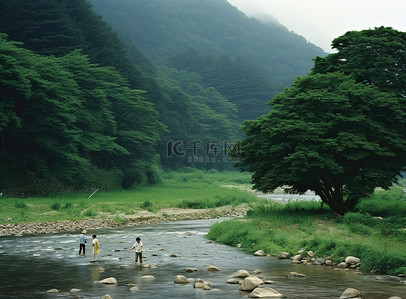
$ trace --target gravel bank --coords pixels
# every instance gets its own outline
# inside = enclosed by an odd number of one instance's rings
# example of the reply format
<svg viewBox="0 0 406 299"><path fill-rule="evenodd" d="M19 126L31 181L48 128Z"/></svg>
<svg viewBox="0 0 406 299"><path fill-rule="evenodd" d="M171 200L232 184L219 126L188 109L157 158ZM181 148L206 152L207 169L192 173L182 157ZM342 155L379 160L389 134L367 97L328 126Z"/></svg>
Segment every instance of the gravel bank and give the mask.
<svg viewBox="0 0 406 299"><path fill-rule="evenodd" d="M234 208L230 207L221 207L214 209L164 209L154 213L146 211L142 211L132 215L119 215L123 219L123 223L118 223L108 218L91 218L82 220L70 221L44 222L36 222L12 224L0 224L0 236L12 236L31 235L74 232L79 232L84 229L91 230L105 228L110 228L122 226L134 226L144 224L150 224L186 220L209 219L224 217L231 217L244 216L249 208L245 204Z"/></svg>

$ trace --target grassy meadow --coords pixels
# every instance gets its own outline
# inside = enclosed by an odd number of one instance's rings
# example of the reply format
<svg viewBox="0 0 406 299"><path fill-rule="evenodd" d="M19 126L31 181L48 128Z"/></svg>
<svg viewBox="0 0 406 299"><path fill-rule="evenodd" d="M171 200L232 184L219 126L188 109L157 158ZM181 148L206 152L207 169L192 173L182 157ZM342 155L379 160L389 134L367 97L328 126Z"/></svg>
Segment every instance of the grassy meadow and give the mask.
<svg viewBox="0 0 406 299"><path fill-rule="evenodd" d="M127 190L107 191L99 190L91 196L92 191L82 192L59 193L25 198L13 198L4 196L0 197L1 202L0 209L0 224L39 221L43 222L63 220L74 220L90 218L99 218L108 217L120 222L120 214L133 214L141 210L147 210L153 212L166 208L213 208L226 205L236 206L242 203L249 203L257 200L254 194L234 188L226 187L230 185L236 185L249 187L250 175L245 173L192 170L185 170L181 172L169 172L164 174L162 182L158 185L137 187Z"/></svg>
<svg viewBox="0 0 406 299"><path fill-rule="evenodd" d="M332 257L335 262L343 261L345 257L351 255L361 258L361 270L365 272L373 271L379 273L406 274L406 254L405 250L406 238L406 200L401 187L395 186L390 191L378 190L371 197L360 202L354 212L348 213L343 217L334 215L327 207L321 208L319 202L291 202L286 204L272 203L260 203L248 212L245 218L226 221L213 225L207 237L224 244L233 245L240 244L248 252L252 253L260 249L271 255L278 255L281 251L286 251L294 255L300 249L312 250L320 257Z"/></svg>

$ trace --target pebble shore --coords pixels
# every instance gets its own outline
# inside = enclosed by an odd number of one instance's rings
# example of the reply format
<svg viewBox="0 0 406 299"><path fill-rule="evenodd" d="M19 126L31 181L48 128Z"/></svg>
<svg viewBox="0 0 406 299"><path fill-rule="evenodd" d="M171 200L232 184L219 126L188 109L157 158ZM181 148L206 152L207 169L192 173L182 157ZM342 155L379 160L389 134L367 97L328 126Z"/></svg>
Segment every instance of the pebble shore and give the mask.
<svg viewBox="0 0 406 299"><path fill-rule="evenodd" d="M133 226L145 224L151 224L187 220L212 219L226 217L231 217L244 216L249 207L243 205L235 208L229 207L221 207L214 209L165 209L155 213L143 211L133 215L122 215L123 222L119 223L107 218L91 218L82 220L68 221L44 222L12 223L4 224L0 224L0 236L13 236L32 235L75 232L79 232L84 229L91 230L106 228Z"/></svg>

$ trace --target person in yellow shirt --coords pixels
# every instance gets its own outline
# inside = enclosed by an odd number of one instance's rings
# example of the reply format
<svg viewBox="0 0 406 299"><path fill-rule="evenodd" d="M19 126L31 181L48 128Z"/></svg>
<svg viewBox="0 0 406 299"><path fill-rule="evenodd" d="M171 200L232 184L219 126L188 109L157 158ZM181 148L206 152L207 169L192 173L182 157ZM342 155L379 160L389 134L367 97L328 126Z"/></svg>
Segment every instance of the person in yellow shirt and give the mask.
<svg viewBox="0 0 406 299"><path fill-rule="evenodd" d="M91 255L95 257L94 258L93 262L97 261L96 260L96 255L99 254L100 254L100 247L99 242L96 235L94 235L96 234L92 235L93 240L92 243L93 248L92 253Z"/></svg>

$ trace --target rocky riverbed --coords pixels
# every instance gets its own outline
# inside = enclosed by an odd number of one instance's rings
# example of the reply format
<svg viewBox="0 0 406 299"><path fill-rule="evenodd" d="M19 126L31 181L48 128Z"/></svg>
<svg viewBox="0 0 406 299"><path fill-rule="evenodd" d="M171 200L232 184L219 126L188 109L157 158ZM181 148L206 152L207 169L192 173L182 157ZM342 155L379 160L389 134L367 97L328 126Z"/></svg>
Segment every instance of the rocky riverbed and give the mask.
<svg viewBox="0 0 406 299"><path fill-rule="evenodd" d="M246 204L236 207L221 207L213 209L176 209L178 208L163 209L155 213L144 210L132 215L119 215L122 220L121 222L114 221L111 217L107 216L104 218L91 218L82 220L68 221L44 222L14 223L0 224L0 236L11 236L32 235L58 233L73 232L77 232L85 229L90 230L123 226L134 226L144 224L150 224L168 222L187 220L210 219L225 217L229 217L244 216L249 208Z"/></svg>

